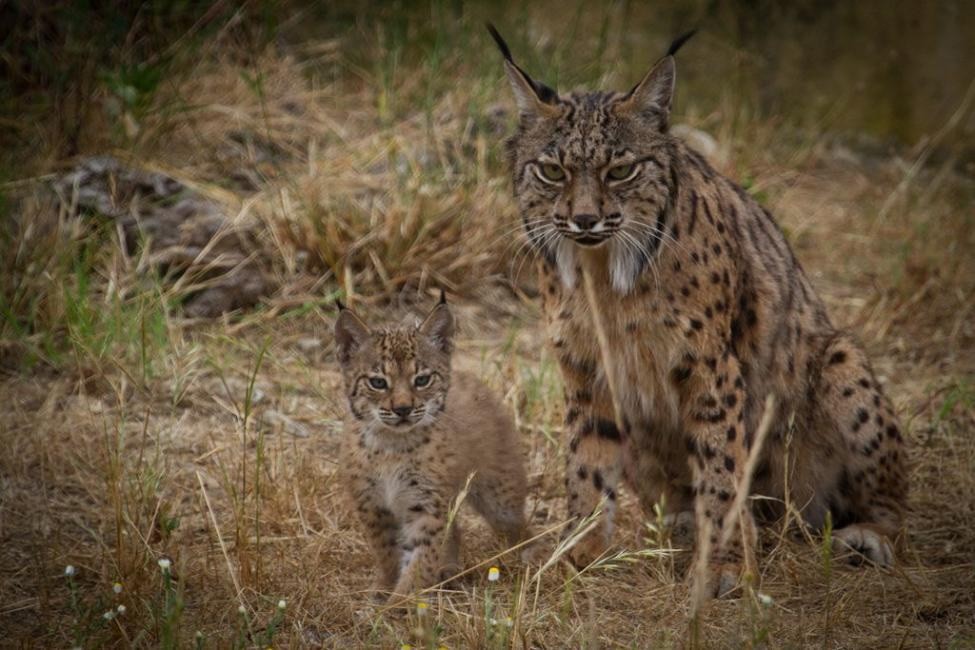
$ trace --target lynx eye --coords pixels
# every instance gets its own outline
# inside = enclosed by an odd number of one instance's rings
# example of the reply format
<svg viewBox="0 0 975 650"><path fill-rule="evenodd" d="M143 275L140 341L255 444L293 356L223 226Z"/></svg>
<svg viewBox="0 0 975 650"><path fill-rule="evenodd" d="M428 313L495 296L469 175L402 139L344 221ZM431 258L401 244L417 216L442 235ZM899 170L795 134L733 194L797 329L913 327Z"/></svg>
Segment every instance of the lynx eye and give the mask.
<svg viewBox="0 0 975 650"><path fill-rule="evenodd" d="M386 379L381 377L370 377L368 380L370 387L376 390L384 390L388 387L388 383Z"/></svg>
<svg viewBox="0 0 975 650"><path fill-rule="evenodd" d="M423 374L415 377L414 381L414 385L418 388L423 388L429 385L431 381L431 374Z"/></svg>
<svg viewBox="0 0 975 650"><path fill-rule="evenodd" d="M536 172L540 179L546 182L553 183L560 183L566 179L566 174L564 169L559 165L551 163L541 163L536 166Z"/></svg>
<svg viewBox="0 0 975 650"><path fill-rule="evenodd" d="M634 177L638 170L636 164L628 164L618 165L609 169L606 175L608 180L618 182L628 180Z"/></svg>

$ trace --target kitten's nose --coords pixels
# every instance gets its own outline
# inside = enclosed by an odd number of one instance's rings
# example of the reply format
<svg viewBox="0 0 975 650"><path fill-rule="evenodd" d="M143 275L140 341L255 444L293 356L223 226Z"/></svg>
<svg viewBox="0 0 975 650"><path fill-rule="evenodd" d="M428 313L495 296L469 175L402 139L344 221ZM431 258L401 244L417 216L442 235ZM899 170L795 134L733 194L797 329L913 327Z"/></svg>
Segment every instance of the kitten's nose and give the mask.
<svg viewBox="0 0 975 650"><path fill-rule="evenodd" d="M399 406L392 409L395 414L402 418L407 417L413 410L412 406Z"/></svg>
<svg viewBox="0 0 975 650"><path fill-rule="evenodd" d="M594 214L577 214L572 217L574 223L582 230L591 230L600 220L598 216Z"/></svg>

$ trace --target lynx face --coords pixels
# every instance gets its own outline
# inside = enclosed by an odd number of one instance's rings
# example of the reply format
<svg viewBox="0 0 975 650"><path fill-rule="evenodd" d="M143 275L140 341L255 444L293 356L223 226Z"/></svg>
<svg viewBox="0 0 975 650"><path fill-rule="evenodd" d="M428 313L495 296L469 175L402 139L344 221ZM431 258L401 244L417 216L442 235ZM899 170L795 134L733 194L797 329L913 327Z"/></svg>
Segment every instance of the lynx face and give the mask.
<svg viewBox="0 0 975 650"><path fill-rule="evenodd" d="M667 56L630 93L592 92L562 96L532 79L509 59L504 63L520 110L519 131L508 141L508 153L513 172L515 189L528 238L541 254L557 265L566 287L575 285L575 260L581 249L606 247L613 285L618 292L627 293L657 252L666 237L668 212L676 188L672 178L673 140L666 130L675 80L673 57Z"/></svg>
<svg viewBox="0 0 975 650"><path fill-rule="evenodd" d="M450 359L452 348L453 318L446 304L441 302L422 323L412 326L384 327L373 331L349 309L342 309L335 326L336 347L351 412L356 419L384 431L405 433L420 425L427 425L434 421L443 410L450 383Z"/></svg>

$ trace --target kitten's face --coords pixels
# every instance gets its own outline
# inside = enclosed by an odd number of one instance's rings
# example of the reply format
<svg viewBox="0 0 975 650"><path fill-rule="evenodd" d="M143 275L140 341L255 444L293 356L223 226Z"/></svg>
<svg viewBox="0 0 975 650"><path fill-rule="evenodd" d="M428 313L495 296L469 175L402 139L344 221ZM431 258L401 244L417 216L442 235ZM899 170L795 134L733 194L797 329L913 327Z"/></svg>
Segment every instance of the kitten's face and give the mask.
<svg viewBox="0 0 975 650"><path fill-rule="evenodd" d="M574 285L576 257L582 250L603 247L607 249L613 287L624 293L630 290L638 276L652 259L666 236L667 215L673 196L672 138L666 130L675 76L673 58L668 55L629 93L588 92L562 96L533 80L509 60L505 64L520 111L519 131L508 141L508 153L525 230L534 247L560 269L564 283Z"/></svg>
<svg viewBox="0 0 975 650"><path fill-rule="evenodd" d="M422 324L386 327L371 330L349 310L342 310L335 326L336 346L352 415L361 422L389 431L406 433L415 427L431 423L443 412L450 381L450 360L453 319L446 304L439 304Z"/></svg>

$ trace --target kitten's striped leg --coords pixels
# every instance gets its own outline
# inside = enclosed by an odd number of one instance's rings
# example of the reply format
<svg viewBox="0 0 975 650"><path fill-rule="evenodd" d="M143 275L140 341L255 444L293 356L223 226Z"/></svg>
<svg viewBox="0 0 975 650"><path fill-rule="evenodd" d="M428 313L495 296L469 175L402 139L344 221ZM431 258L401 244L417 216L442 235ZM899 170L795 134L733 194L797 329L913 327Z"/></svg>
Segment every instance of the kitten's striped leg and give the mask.
<svg viewBox="0 0 975 650"><path fill-rule="evenodd" d="M447 531L447 514L445 509L418 505L415 509L411 509L402 526L401 539L401 573L393 593L401 596L411 594L434 585L449 578L459 570L458 555L460 533L455 520L452 524L451 529Z"/></svg>
<svg viewBox="0 0 975 650"><path fill-rule="evenodd" d="M353 493L358 516L365 528L367 540L373 552L376 565L372 587L375 600L384 601L394 589L400 574L400 549L398 545L399 527L393 513L383 505L375 488L375 482L370 479L354 480Z"/></svg>

